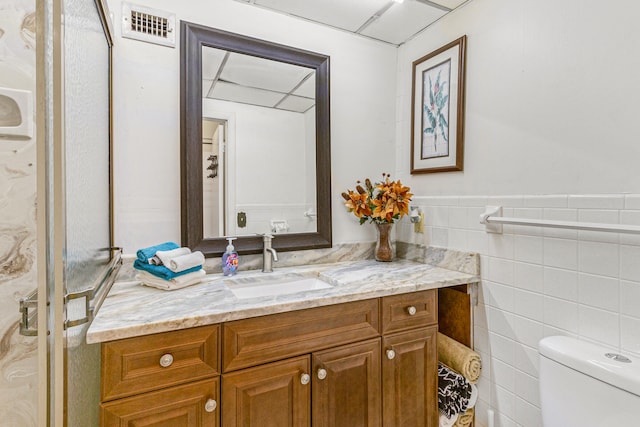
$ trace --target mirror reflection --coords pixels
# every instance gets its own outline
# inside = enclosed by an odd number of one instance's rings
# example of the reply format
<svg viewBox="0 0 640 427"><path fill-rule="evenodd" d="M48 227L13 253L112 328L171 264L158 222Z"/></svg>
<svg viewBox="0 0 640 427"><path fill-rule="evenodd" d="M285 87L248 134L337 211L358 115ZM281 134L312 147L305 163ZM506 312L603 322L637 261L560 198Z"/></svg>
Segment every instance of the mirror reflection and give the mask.
<svg viewBox="0 0 640 427"><path fill-rule="evenodd" d="M316 69L206 46L202 46L202 128L203 230L204 238L261 233L304 233L317 231L316 182Z"/></svg>
<svg viewBox="0 0 640 427"><path fill-rule="evenodd" d="M263 239L254 233L274 232L279 235L273 242L273 247L279 251L293 251L331 247L331 156L329 56L192 23L181 21L180 53L181 179L181 224L182 244L210 256L221 256L227 244L222 235L236 235L235 248L241 254L262 253Z"/></svg>

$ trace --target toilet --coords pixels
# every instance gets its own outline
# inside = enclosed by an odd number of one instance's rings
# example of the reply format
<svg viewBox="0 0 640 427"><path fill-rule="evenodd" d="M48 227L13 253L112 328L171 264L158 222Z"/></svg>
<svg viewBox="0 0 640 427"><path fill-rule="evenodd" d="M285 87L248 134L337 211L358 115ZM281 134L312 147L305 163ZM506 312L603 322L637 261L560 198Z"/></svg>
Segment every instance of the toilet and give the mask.
<svg viewBox="0 0 640 427"><path fill-rule="evenodd" d="M542 339L539 343L540 364L539 381L543 427L595 427L640 426L640 358L619 355L615 351L587 342L568 337L553 336Z"/></svg>

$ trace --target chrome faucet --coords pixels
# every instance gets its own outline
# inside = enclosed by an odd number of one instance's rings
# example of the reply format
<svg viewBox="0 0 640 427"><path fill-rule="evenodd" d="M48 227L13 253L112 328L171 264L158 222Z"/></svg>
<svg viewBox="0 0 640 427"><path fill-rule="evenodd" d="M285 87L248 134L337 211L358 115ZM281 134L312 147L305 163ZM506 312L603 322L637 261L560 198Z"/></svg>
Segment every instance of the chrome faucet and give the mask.
<svg viewBox="0 0 640 427"><path fill-rule="evenodd" d="M271 247L274 236L267 233L262 235L263 239L263 267L262 272L268 273L273 272L272 262L277 262L278 258L277 253L275 249Z"/></svg>

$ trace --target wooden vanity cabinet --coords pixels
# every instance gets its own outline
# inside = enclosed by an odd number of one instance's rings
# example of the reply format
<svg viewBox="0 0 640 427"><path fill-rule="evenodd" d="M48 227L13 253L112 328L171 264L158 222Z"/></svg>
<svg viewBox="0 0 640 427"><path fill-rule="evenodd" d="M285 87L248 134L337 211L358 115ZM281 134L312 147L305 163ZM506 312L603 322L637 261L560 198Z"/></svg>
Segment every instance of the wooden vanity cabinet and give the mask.
<svg viewBox="0 0 640 427"><path fill-rule="evenodd" d="M437 354L436 341L438 329L438 297L437 290L423 291L385 297L381 298L382 338L382 384L383 396L382 425L386 427L436 427L438 423L437 392Z"/></svg>
<svg viewBox="0 0 640 427"><path fill-rule="evenodd" d="M437 396L437 374L438 290L428 290L245 319L216 325L103 343L101 426L110 426L287 427L434 427L438 425ZM175 356L169 367L158 366L168 352Z"/></svg>
<svg viewBox="0 0 640 427"><path fill-rule="evenodd" d="M106 427L205 427L219 427L220 325L200 327L102 343L101 386L101 426Z"/></svg>
<svg viewBox="0 0 640 427"><path fill-rule="evenodd" d="M436 427L438 423L437 394L437 357L436 342L437 326L429 327L391 335L383 337L382 347L385 352L382 359L383 408L382 415L382 426L411 427Z"/></svg>
<svg viewBox="0 0 640 427"><path fill-rule="evenodd" d="M223 325L223 364L222 387L224 397L222 401L223 426L262 427L334 426L339 427L380 426L380 374L379 299L370 299L228 322ZM281 375L277 374L284 364L299 362L300 358L307 361L307 366L297 365L300 370ZM273 417L260 416L272 412L278 414ZM301 417L306 408L306 418Z"/></svg>
<svg viewBox="0 0 640 427"><path fill-rule="evenodd" d="M381 427L380 351L381 352L380 338L371 340L313 353L312 404L312 426L317 427L351 427L358 426Z"/></svg>
<svg viewBox="0 0 640 427"><path fill-rule="evenodd" d="M253 427L272 426L264 418L255 415L276 411L279 422L272 425L279 427L307 426L322 427L435 427L437 423L437 290L430 290L229 322L223 325L223 343L222 410L224 427ZM302 369L285 377L287 381L274 373L280 366L271 360L292 357L284 362L297 360L301 353L311 358L310 370ZM310 387L310 401L298 400L293 397L304 395L293 391L301 386ZM302 420L297 416L310 406L310 419ZM239 378L252 387L236 387Z"/></svg>
<svg viewBox="0 0 640 427"><path fill-rule="evenodd" d="M219 427L219 411L216 406L219 401L219 377L211 379L165 389L101 404L101 426L135 427L139 426L150 427Z"/></svg>
<svg viewBox="0 0 640 427"><path fill-rule="evenodd" d="M244 369L224 375L222 389L223 399L222 426L265 427L310 427L310 399L311 395L310 382L310 357L306 355L257 367Z"/></svg>

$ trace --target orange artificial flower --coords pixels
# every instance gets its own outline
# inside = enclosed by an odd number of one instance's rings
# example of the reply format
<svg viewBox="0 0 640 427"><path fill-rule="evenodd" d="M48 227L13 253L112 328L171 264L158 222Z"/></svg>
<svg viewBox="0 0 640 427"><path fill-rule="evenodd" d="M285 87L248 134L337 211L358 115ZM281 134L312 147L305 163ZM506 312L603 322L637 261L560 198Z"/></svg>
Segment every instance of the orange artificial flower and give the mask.
<svg viewBox="0 0 640 427"><path fill-rule="evenodd" d="M400 180L391 182L389 174L383 174L383 181L372 185L368 177L365 181L366 190L358 183L355 191L348 190L348 192L342 194L349 212L353 212L360 220L361 225L367 221L381 223L392 223L396 220L409 213L409 203L413 195L410 191L410 188L403 185Z"/></svg>

